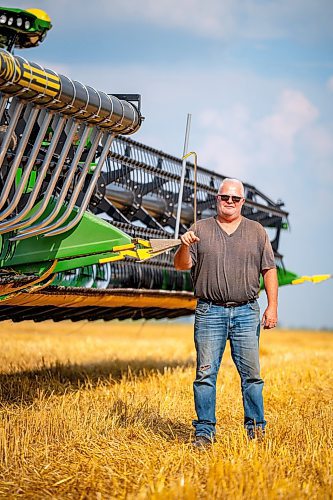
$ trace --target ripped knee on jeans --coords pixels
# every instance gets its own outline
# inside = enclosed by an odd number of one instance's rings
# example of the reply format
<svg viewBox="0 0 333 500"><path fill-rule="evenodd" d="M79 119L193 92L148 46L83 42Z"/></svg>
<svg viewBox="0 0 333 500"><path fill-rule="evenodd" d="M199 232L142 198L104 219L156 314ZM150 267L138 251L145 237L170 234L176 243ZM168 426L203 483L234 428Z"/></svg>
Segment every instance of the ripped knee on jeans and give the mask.
<svg viewBox="0 0 333 500"><path fill-rule="evenodd" d="M202 365L199 367L199 371L205 371L210 369L211 367L211 365L209 364L205 364L207 365Z"/></svg>

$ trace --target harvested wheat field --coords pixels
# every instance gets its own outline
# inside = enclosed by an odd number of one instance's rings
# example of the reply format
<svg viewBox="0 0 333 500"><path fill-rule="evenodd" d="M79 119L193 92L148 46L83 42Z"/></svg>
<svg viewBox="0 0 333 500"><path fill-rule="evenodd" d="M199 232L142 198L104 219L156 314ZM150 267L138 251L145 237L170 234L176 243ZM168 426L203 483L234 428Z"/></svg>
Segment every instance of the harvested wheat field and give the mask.
<svg viewBox="0 0 333 500"><path fill-rule="evenodd" d="M1 447L0 495L5 498L127 499L154 498L246 499L291 498L332 498L332 357L333 335L328 333L277 330L263 333L261 339L261 362L265 385L267 433L264 442L248 442L242 431L242 411L238 375L226 351L218 383L218 440L211 450L197 451L191 447L191 421L194 416L192 385L194 374L194 350L192 342L192 325L172 322L46 323L36 324L29 322L17 324L7 322L0 324L1 360Z"/></svg>

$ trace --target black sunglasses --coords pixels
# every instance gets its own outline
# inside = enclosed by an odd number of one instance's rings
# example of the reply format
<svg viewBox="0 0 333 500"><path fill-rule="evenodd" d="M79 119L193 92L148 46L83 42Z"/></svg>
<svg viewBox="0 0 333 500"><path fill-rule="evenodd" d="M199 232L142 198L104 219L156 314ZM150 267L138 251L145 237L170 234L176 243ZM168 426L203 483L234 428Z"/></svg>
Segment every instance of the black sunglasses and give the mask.
<svg viewBox="0 0 333 500"><path fill-rule="evenodd" d="M228 202L231 197L233 203L238 203L244 198L237 196L233 196L225 194L220 194L215 197L221 201Z"/></svg>

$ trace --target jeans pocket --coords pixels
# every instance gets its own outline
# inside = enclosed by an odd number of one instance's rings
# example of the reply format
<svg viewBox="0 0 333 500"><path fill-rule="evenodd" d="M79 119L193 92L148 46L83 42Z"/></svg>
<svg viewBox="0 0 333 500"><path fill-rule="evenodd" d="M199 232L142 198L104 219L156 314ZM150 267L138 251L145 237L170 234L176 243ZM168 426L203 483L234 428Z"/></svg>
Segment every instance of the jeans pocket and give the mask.
<svg viewBox="0 0 333 500"><path fill-rule="evenodd" d="M254 311L259 312L260 310L260 308L257 299L256 301L249 303L248 304L249 308L253 310Z"/></svg>
<svg viewBox="0 0 333 500"><path fill-rule="evenodd" d="M195 312L200 314L204 314L208 312L210 308L211 304L210 302L206 302L206 301L199 300L197 304Z"/></svg>

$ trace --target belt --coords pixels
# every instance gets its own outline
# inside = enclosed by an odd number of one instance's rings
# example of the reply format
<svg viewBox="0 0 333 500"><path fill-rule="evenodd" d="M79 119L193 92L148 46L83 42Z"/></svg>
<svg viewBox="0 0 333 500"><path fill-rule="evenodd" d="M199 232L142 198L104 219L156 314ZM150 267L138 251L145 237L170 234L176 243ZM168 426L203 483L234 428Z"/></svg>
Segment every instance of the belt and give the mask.
<svg viewBox="0 0 333 500"><path fill-rule="evenodd" d="M229 308L233 307L237 307L242 306L247 304L256 302L256 300L255 298L247 301L239 302L231 302L233 301L226 302L216 301L212 301L205 299L199 299L202 300L208 303L219 306Z"/></svg>

